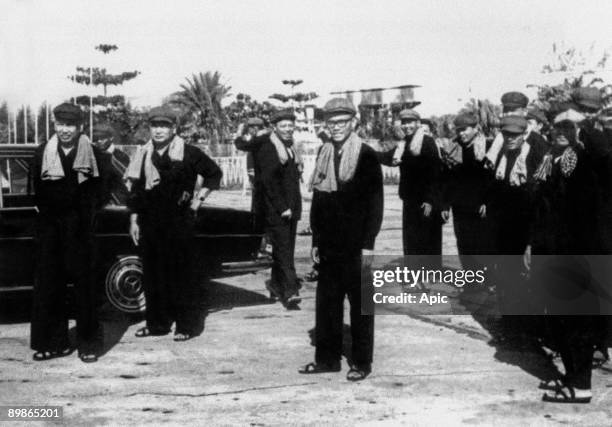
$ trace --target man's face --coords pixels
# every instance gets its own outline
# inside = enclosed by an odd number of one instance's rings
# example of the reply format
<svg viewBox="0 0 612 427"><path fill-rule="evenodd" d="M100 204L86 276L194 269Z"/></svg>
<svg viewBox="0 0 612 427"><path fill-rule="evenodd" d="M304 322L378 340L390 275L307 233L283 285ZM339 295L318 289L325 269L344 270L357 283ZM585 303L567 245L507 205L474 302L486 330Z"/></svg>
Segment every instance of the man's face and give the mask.
<svg viewBox="0 0 612 427"><path fill-rule="evenodd" d="M576 135L576 129L568 127L555 127L552 131L552 135L554 143L558 146L564 147L569 145L575 141Z"/></svg>
<svg viewBox="0 0 612 427"><path fill-rule="evenodd" d="M247 131L248 134L254 137L255 136L256 136L259 131L263 129L262 128L261 126L250 125L252 126L248 126Z"/></svg>
<svg viewBox="0 0 612 427"><path fill-rule="evenodd" d="M281 140L286 141L290 141L292 138L295 129L295 125L294 121L290 120L281 120L274 125L275 131Z"/></svg>
<svg viewBox="0 0 612 427"><path fill-rule="evenodd" d="M522 145L523 141L523 138L524 134L522 133L518 133L520 134L507 132L502 131L503 136L505 145L508 150L513 150L518 148Z"/></svg>
<svg viewBox="0 0 612 427"><path fill-rule="evenodd" d="M460 140L464 143L469 143L475 137L478 132L478 131L476 127L469 126L462 128L458 129L458 134L460 138Z"/></svg>
<svg viewBox="0 0 612 427"><path fill-rule="evenodd" d="M529 118L531 119L527 119L527 132L531 132L532 131L538 133L540 133L543 126L543 125L536 120Z"/></svg>
<svg viewBox="0 0 612 427"><path fill-rule="evenodd" d="M401 127L404 132L407 136L412 136L420 126L420 122L419 120L411 119L402 119L401 123Z"/></svg>
<svg viewBox="0 0 612 427"><path fill-rule="evenodd" d="M175 130L175 126L167 122L159 121L155 121L150 123L151 138L154 143L159 144L167 142L173 137Z"/></svg>
<svg viewBox="0 0 612 427"><path fill-rule="evenodd" d="M112 136L110 136L102 135L97 138L93 138L95 139L94 144L96 147L102 151L106 151L110 146L113 140Z"/></svg>
<svg viewBox="0 0 612 427"><path fill-rule="evenodd" d="M339 143L345 141L351 133L353 129L352 123L353 121L353 116L350 114L342 114L329 117L326 121L326 125L333 141Z"/></svg>
<svg viewBox="0 0 612 427"><path fill-rule="evenodd" d="M63 121L56 121L54 127L60 143L65 144L69 144L73 142L77 136L80 129L78 125L74 123L70 123Z"/></svg>

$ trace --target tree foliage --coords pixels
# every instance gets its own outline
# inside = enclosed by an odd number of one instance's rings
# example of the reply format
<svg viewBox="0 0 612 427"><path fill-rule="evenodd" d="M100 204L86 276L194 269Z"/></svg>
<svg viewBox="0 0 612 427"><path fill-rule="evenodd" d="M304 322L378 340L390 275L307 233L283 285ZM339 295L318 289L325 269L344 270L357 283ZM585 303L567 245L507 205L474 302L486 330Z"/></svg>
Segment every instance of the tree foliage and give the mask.
<svg viewBox="0 0 612 427"><path fill-rule="evenodd" d="M191 120L202 138L209 139L214 144L224 140L228 135L228 120L226 112L222 106L222 102L229 94L231 87L223 84L221 75L218 71L212 72L208 71L204 73L193 74L191 78L186 78L186 83L179 85L182 90L171 95L168 100L169 104L184 109L187 114L191 116Z"/></svg>

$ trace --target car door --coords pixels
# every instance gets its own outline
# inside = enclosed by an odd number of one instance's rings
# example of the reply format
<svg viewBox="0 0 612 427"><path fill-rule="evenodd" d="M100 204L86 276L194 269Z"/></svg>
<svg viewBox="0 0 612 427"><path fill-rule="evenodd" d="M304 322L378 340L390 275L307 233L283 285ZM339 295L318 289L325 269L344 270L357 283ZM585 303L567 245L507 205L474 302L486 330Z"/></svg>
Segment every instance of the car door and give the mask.
<svg viewBox="0 0 612 427"><path fill-rule="evenodd" d="M37 212L28 176L29 172L29 157L5 156L0 151L0 185L1 189L0 198L0 288L6 288L16 289L33 285L34 263L35 259L34 246L34 230Z"/></svg>

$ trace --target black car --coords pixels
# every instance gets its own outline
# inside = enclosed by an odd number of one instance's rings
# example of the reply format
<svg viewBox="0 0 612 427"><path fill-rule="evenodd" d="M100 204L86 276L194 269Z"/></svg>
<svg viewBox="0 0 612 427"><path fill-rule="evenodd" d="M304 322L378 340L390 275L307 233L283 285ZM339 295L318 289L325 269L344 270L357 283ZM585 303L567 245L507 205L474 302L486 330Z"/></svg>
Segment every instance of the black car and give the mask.
<svg viewBox="0 0 612 427"><path fill-rule="evenodd" d="M35 252L34 237L37 212L28 168L37 145L9 144L0 144L0 271L0 293L31 290L35 279ZM198 213L195 251L198 259L197 268L202 277L213 278L250 272L269 267L269 259L256 258L263 234L255 228L253 214L247 211L219 206L203 206ZM122 312L135 313L144 311L145 302L142 284L142 263L128 234L129 212L125 206L106 205L97 217L96 236L100 283L109 302Z"/></svg>

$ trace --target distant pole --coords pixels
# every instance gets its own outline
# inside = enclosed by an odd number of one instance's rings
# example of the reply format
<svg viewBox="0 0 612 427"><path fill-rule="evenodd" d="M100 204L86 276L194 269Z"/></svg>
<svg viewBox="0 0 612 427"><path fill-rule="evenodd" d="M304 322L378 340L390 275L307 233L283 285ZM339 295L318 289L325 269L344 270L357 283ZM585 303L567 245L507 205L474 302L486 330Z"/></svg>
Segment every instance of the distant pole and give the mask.
<svg viewBox="0 0 612 427"><path fill-rule="evenodd" d="M49 138L49 124L50 126L49 119L49 107L48 103L45 103L46 115L46 139L48 142Z"/></svg>
<svg viewBox="0 0 612 427"><path fill-rule="evenodd" d="M7 107L7 116L8 134L8 139L7 143L10 144L11 142L11 124L10 119L11 119L9 110Z"/></svg>
<svg viewBox="0 0 612 427"><path fill-rule="evenodd" d="M24 103L23 105L23 109L24 125L24 138L23 142L27 144L27 107Z"/></svg>
<svg viewBox="0 0 612 427"><path fill-rule="evenodd" d="M90 141L93 141L93 68L94 67L90 66L89 78L90 88L90 99L89 120L89 133Z"/></svg>
<svg viewBox="0 0 612 427"><path fill-rule="evenodd" d="M36 109L34 112L34 126L35 130L34 139L34 144L37 144L38 142L38 112Z"/></svg>
<svg viewBox="0 0 612 427"><path fill-rule="evenodd" d="M14 134L14 143L17 143L18 141L18 136L17 121L18 109L13 116L14 124L13 128L15 133Z"/></svg>

